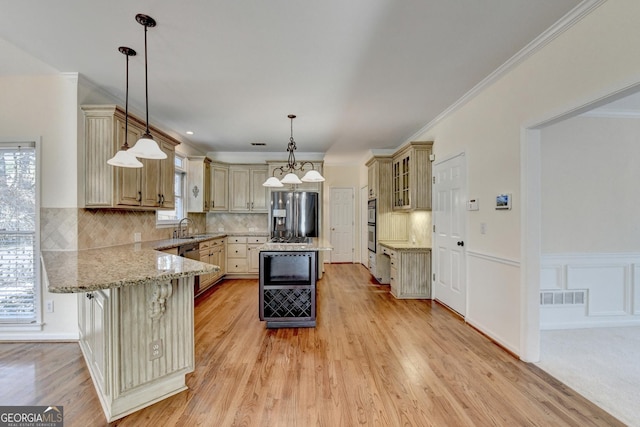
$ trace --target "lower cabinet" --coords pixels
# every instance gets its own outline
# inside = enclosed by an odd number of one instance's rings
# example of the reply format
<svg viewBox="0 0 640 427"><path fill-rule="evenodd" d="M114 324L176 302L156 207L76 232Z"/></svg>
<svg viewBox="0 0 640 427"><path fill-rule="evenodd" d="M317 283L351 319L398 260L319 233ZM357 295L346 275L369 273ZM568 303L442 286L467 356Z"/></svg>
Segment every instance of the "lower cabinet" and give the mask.
<svg viewBox="0 0 640 427"><path fill-rule="evenodd" d="M200 275L198 285L196 289L196 296L203 292L223 278L226 272L226 243L227 239L222 237L202 242L201 241L199 246L200 252L200 261L210 264L216 265L220 267L219 271L212 273Z"/></svg>
<svg viewBox="0 0 640 427"><path fill-rule="evenodd" d="M389 281L392 295L397 298L414 299L431 299L431 253L430 249L417 248L405 249L382 247L382 253L389 257Z"/></svg>
<svg viewBox="0 0 640 427"><path fill-rule="evenodd" d="M185 375L194 370L193 293L193 277L188 277L165 282L155 282L78 294L79 315L78 322L81 348L107 420L111 422L186 389Z"/></svg>
<svg viewBox="0 0 640 427"><path fill-rule="evenodd" d="M267 236L229 236L227 242L227 275L249 275L254 278L259 272L259 257L260 253L259 249L267 240Z"/></svg>
<svg viewBox="0 0 640 427"><path fill-rule="evenodd" d="M94 375L95 384L104 394L108 391L105 379L106 375L107 367L106 351L109 347L107 326L110 324L109 311L109 290L101 290L88 293L78 294L79 309L79 325L80 345L84 352L87 364Z"/></svg>

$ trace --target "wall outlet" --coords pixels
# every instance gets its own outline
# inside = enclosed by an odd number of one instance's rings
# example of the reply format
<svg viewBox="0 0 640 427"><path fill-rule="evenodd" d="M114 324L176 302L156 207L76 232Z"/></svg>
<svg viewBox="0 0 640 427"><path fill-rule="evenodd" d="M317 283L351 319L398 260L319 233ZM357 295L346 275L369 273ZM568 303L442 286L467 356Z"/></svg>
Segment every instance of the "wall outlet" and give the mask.
<svg viewBox="0 0 640 427"><path fill-rule="evenodd" d="M49 313L53 313L54 311L54 301L52 300L47 300L45 301L46 307L46 311Z"/></svg>
<svg viewBox="0 0 640 427"><path fill-rule="evenodd" d="M151 361L159 358L163 356L163 350L162 339L152 341L149 345L149 360Z"/></svg>
<svg viewBox="0 0 640 427"><path fill-rule="evenodd" d="M486 234L487 228L487 224L485 223L480 223L480 230L481 234Z"/></svg>
<svg viewBox="0 0 640 427"><path fill-rule="evenodd" d="M140 242L141 240L141 233L139 232L134 232L134 242Z"/></svg>
<svg viewBox="0 0 640 427"><path fill-rule="evenodd" d="M249 227L249 232L254 232L255 231L255 227Z"/></svg>
<svg viewBox="0 0 640 427"><path fill-rule="evenodd" d="M224 232L224 227L218 227L218 232Z"/></svg>

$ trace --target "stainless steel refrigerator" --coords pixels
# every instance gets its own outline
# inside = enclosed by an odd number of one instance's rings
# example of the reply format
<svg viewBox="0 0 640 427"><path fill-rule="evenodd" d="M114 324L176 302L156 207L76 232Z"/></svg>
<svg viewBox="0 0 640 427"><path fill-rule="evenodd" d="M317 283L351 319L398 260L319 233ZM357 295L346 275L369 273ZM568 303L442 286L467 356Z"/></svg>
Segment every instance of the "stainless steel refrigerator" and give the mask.
<svg viewBox="0 0 640 427"><path fill-rule="evenodd" d="M318 225L318 207L319 200L317 192L285 191L275 191L271 193L271 198L269 214L269 220L271 237L284 240L301 237L318 237L319 228Z"/></svg>

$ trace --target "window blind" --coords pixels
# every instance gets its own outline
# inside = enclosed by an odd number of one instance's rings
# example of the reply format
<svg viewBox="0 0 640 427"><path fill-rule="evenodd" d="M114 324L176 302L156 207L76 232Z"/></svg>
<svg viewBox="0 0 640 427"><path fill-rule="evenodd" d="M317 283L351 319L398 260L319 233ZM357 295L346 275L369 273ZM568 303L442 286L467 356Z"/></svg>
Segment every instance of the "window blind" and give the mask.
<svg viewBox="0 0 640 427"><path fill-rule="evenodd" d="M36 270L36 196L36 152L33 144L9 145L3 142L0 146L0 323L30 323L36 321L36 299L37 295Z"/></svg>

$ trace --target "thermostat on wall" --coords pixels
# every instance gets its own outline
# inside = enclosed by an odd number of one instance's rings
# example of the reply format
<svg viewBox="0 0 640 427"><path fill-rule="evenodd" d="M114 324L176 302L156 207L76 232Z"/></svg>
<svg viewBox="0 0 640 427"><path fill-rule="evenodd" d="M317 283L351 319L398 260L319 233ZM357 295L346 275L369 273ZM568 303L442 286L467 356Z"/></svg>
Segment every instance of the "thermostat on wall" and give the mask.
<svg viewBox="0 0 640 427"><path fill-rule="evenodd" d="M479 209L479 201L476 197L475 199L472 199L468 200L467 206L467 210L470 211L478 211Z"/></svg>
<svg viewBox="0 0 640 427"><path fill-rule="evenodd" d="M512 198L510 193L503 193L505 194L500 194L496 196L496 205L495 209L498 210L510 210L511 208L511 200Z"/></svg>

